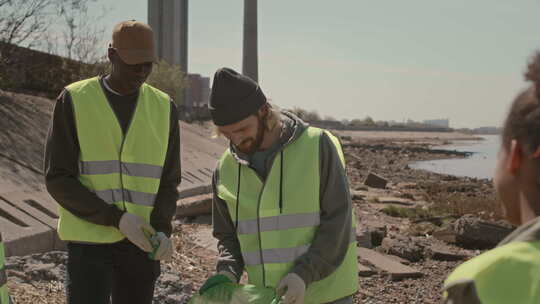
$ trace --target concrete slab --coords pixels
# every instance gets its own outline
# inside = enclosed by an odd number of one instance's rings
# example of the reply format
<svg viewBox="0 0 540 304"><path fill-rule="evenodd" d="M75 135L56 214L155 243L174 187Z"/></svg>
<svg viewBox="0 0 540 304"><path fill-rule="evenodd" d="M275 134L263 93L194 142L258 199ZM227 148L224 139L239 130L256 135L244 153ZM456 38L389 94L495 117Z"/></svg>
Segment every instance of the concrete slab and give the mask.
<svg viewBox="0 0 540 304"><path fill-rule="evenodd" d="M367 196L366 191L352 190L351 188L350 192L352 201L353 200L366 200Z"/></svg>
<svg viewBox="0 0 540 304"><path fill-rule="evenodd" d="M388 196L386 197L378 197L378 202L384 204L394 204L408 206L413 206L414 204L414 202L409 199L402 198L396 197L392 197Z"/></svg>
<svg viewBox="0 0 540 304"><path fill-rule="evenodd" d="M367 248L363 248L359 247L358 250L359 256L361 260L364 260L372 264L376 267L390 274L391 279L395 280L407 278L413 278L422 276L422 273L408 266L406 266L387 257L382 254L375 251Z"/></svg>
<svg viewBox="0 0 540 304"><path fill-rule="evenodd" d="M214 252L217 254L218 253L217 249L217 245L218 241L212 235L212 228L202 227L197 232L195 236L194 242L199 246Z"/></svg>
<svg viewBox="0 0 540 304"><path fill-rule="evenodd" d="M6 193L0 194L0 198L10 203L18 209L23 212L49 227L56 230L59 218L58 214L57 205L51 197L47 193L37 192L10 192Z"/></svg>
<svg viewBox="0 0 540 304"><path fill-rule="evenodd" d="M214 139L198 125L180 122L181 143L182 173L182 182L179 187L179 199L211 192L212 175L218 160L227 147L226 141L222 139Z"/></svg>
<svg viewBox="0 0 540 304"><path fill-rule="evenodd" d="M371 231L367 228L361 226L357 226L356 229L356 234L357 246L365 248L373 248L371 236Z"/></svg>
<svg viewBox="0 0 540 304"><path fill-rule="evenodd" d="M39 192L15 192L1 193L0 198L21 212L32 218L54 231L50 250L66 250L66 243L60 240L56 231L59 218L57 204L48 193L37 191Z"/></svg>
<svg viewBox="0 0 540 304"><path fill-rule="evenodd" d="M0 231L2 231L7 256L24 255L35 253L51 251L54 248L56 236L55 230L41 222L35 218L14 206L13 203L0 198Z"/></svg>
<svg viewBox="0 0 540 304"><path fill-rule="evenodd" d="M212 211L212 200L213 194L201 194L203 195L198 195L178 200L177 204L176 215L178 217L201 216L199 215L210 214Z"/></svg>
<svg viewBox="0 0 540 304"><path fill-rule="evenodd" d="M358 264L358 275L360 276L367 277L372 275L376 273L375 271L368 267L361 264Z"/></svg>
<svg viewBox="0 0 540 304"><path fill-rule="evenodd" d="M375 188L385 189L388 182L388 180L378 175L373 173L369 173L364 183L365 185L370 187Z"/></svg>
<svg viewBox="0 0 540 304"><path fill-rule="evenodd" d="M450 247L439 244L435 244L430 247L428 251L431 258L435 260L450 261L457 261L466 259L470 257L469 255L452 250Z"/></svg>

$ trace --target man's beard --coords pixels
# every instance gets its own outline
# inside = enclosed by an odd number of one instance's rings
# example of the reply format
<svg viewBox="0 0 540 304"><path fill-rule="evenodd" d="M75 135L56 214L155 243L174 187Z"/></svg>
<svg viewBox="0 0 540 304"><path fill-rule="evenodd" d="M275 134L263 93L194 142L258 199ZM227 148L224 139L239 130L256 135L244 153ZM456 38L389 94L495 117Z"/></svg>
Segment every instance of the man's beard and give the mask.
<svg viewBox="0 0 540 304"><path fill-rule="evenodd" d="M245 140L240 144L237 147L238 150L245 154L250 155L254 154L257 150L258 151L261 145L264 138L265 132L265 125L264 121L265 119L263 117L257 116L258 120L257 131L255 138L250 138Z"/></svg>

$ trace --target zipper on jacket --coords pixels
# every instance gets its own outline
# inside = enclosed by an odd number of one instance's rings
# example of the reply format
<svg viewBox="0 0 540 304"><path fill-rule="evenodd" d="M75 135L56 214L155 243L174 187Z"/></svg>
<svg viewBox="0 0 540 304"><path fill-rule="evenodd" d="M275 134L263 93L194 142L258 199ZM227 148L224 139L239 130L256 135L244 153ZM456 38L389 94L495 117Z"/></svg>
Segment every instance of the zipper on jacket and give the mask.
<svg viewBox="0 0 540 304"><path fill-rule="evenodd" d="M257 226L258 232L259 248L259 252L261 263L263 278L263 286L266 287L266 283L265 266L263 257L262 244L262 238L260 224L260 208L262 195L264 191L266 184L266 179L265 181L262 188L260 193L259 194L257 208Z"/></svg>

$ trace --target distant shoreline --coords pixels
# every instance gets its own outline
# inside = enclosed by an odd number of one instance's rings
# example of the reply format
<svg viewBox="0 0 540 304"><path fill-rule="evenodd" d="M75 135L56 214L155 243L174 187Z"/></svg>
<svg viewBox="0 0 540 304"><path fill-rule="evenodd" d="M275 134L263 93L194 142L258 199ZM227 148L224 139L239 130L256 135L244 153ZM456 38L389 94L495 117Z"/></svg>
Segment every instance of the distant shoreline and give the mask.
<svg viewBox="0 0 540 304"><path fill-rule="evenodd" d="M411 131L359 131L335 130L340 136L349 138L353 141L381 141L386 142L390 141L405 142L411 142L424 143L432 145L443 145L450 144L454 141L465 141L463 140L479 141L484 140L481 136L462 133L460 132L433 132Z"/></svg>

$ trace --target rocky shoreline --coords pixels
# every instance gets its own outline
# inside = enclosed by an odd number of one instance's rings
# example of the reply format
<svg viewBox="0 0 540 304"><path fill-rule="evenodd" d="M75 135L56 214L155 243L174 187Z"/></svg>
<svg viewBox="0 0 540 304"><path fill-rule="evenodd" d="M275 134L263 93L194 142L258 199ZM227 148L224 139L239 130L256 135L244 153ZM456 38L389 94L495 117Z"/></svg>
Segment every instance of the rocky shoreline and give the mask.
<svg viewBox="0 0 540 304"><path fill-rule="evenodd" d="M458 177L409 168L409 163L426 160L467 157L467 153L434 149L430 147L449 143L447 139L442 140L437 138L418 140L407 138L379 139L345 137L343 146L347 161L347 171L360 230L357 234L360 246L365 246L410 268L408 275L401 277L392 276L391 272L381 270L360 255L360 264L371 270L361 274L359 291L355 298L355 303L441 303L441 288L445 278L460 263L481 253L483 249L491 248L503 237L511 231L511 227L500 220L501 215L491 180L462 177ZM369 173L375 173L388 181L384 189L369 187L364 183ZM487 234L493 238L475 235L476 230L492 229ZM365 234L370 240L366 243Z"/></svg>
<svg viewBox="0 0 540 304"><path fill-rule="evenodd" d="M427 138L416 139L404 138L355 138L348 135L343 137L344 149L347 161L347 169L355 211L358 218L357 240L362 248L360 252L360 290L355 296L355 303L440 303L440 289L445 278L458 264L492 246L506 233L510 231L510 227L502 222L493 187L490 180L449 176L408 168L411 162L452 157L467 157L465 153L444 151L431 146L447 143L449 139ZM208 216L176 220L173 240L176 250L172 261L163 263L161 276L156 286L156 298L154 303L186 303L191 296L214 270L215 252L203 248L195 242L196 231L210 228ZM66 252L50 252L22 257L11 257L7 259L8 286L18 304L64 303L64 289ZM371 254L393 260L399 269L395 272L385 271L376 261L366 258ZM365 181L369 173L374 173L388 181L384 189L366 186ZM487 240L466 239L475 236L475 229L489 229L496 226L492 238ZM477 247L483 240L487 243Z"/></svg>

